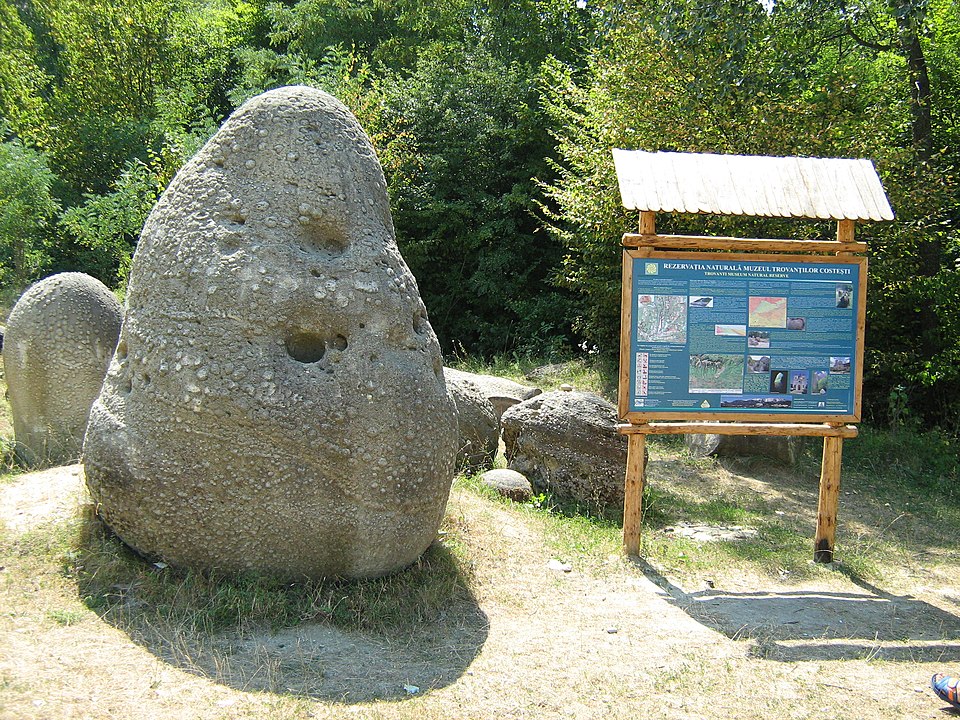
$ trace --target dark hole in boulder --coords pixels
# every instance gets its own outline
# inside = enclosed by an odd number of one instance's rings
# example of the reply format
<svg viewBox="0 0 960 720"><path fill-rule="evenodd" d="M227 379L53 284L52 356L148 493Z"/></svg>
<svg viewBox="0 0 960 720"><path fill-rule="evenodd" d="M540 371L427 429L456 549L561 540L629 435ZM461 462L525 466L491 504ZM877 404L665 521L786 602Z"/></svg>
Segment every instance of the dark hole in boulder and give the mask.
<svg viewBox="0 0 960 720"><path fill-rule="evenodd" d="M349 239L346 233L346 229L339 223L331 221L327 218L313 218L305 226L301 226L303 234L300 247L307 252L319 253L323 256L334 257L341 255L349 245Z"/></svg>
<svg viewBox="0 0 960 720"><path fill-rule="evenodd" d="M305 333L298 333L287 338L285 344L287 351L291 358L302 363L314 363L320 361L324 356L326 352L326 342L323 337L315 334Z"/></svg>
<svg viewBox="0 0 960 720"><path fill-rule="evenodd" d="M305 332L297 332L287 338L285 346L290 357L297 361L305 364L318 362L324 358L328 350L344 351L348 346L347 338L341 334L326 336L315 333Z"/></svg>

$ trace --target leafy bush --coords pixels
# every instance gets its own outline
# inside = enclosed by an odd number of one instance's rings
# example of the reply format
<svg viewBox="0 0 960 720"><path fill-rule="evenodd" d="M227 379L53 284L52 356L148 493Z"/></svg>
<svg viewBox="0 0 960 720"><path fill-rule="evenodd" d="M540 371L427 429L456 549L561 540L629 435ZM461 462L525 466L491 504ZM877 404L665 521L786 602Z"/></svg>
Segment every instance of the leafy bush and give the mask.
<svg viewBox="0 0 960 720"><path fill-rule="evenodd" d="M44 154L24 145L15 138L0 143L0 286L21 286L37 274L44 263L43 242L58 206L51 192L55 179ZM0 136L3 129L0 125Z"/></svg>

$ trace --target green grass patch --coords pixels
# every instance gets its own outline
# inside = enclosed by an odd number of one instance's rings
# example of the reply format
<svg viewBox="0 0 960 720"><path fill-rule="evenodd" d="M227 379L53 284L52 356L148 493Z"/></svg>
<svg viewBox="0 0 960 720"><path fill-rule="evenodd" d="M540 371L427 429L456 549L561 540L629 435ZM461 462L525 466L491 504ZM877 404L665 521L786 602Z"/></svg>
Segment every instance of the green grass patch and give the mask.
<svg viewBox="0 0 960 720"><path fill-rule="evenodd" d="M895 433L861 426L859 437L844 443L843 466L855 473L877 491L889 493L899 497L905 492L910 495L932 494L937 496L937 501L960 506L960 442L937 430L922 433L904 432Z"/></svg>
<svg viewBox="0 0 960 720"><path fill-rule="evenodd" d="M622 529L619 522L597 515L566 514L548 507L534 508L528 510L540 514L544 519L545 536L547 543L559 560L566 562L576 559L588 559L594 561L601 561L611 555L620 553L622 546Z"/></svg>
<svg viewBox="0 0 960 720"><path fill-rule="evenodd" d="M643 521L645 525L655 528L661 528L681 522L692 522L721 525L736 525L751 524L764 515L767 510L766 504L760 496L749 497L744 493L737 497L715 497L702 499L695 496L680 493L655 484L648 484L644 489L643 507L644 511Z"/></svg>
<svg viewBox="0 0 960 720"><path fill-rule="evenodd" d="M291 581L256 573L231 575L161 568L138 557L106 529L91 522L84 532L78 548L63 555L63 572L74 579L84 604L103 618L119 626L135 623L160 623L206 633L275 630L305 622L325 622L344 629L400 632L411 631L422 623L432 621L452 605L469 599L469 574L455 538L434 543L412 567L391 576L367 580L345 580L335 579Z"/></svg>
<svg viewBox="0 0 960 720"><path fill-rule="evenodd" d="M87 613L82 610L67 608L58 608L47 611L47 616L59 625L64 626L69 626L77 624L87 617Z"/></svg>
<svg viewBox="0 0 960 720"><path fill-rule="evenodd" d="M457 481L459 485L490 501L511 509L539 523L544 531L546 542L559 560L566 561L577 559L604 559L611 554L619 553L622 545L622 508L599 508L558 498L549 493L541 493L534 496L530 502L519 504L504 497L480 481L480 475L459 477Z"/></svg>

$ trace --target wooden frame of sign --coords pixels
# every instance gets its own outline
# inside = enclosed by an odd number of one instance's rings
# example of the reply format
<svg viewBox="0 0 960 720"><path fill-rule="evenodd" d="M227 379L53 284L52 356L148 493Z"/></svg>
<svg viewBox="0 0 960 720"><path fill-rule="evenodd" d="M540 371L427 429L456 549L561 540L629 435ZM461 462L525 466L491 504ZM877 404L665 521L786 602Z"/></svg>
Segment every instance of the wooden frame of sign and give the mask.
<svg viewBox="0 0 960 720"><path fill-rule="evenodd" d="M642 512L642 496L645 472L645 439L647 434L720 434L824 437L814 557L817 562L833 561L843 439L857 437L857 427L848 423L860 421L867 279L867 259L855 255L866 251L866 244L854 241L854 221L839 220L836 241L805 241L669 236L656 235L654 212L641 212L640 234L624 234L620 351L619 414L623 422L617 429L628 437L623 529L625 551L631 555L638 555ZM766 263L826 265L839 264L857 268L852 385L852 401L847 410L839 412L794 411L788 413L758 409L743 412L696 408L671 410L662 408L640 410L630 404L636 378L632 372L636 365L633 273L634 261L643 259L676 263Z"/></svg>
<svg viewBox="0 0 960 720"><path fill-rule="evenodd" d="M690 433L824 437L814 558L823 563L833 558L843 439L856 437L860 417L866 294L866 259L853 257L866 252L868 246L855 240L855 221L890 221L895 218L872 162L864 159L835 159L612 150L623 206L640 212L640 232L623 235L624 256L619 407L622 423L617 429L628 437L623 529L625 550L635 556L639 551L646 435ZM826 220L837 221L836 240L816 241L656 235L657 212ZM835 270L847 268L856 276L852 318L828 310L829 289L802 289L805 271L822 280ZM763 341L782 343L781 359L789 356L795 367L770 368L769 386L763 386L763 356L751 356L743 347L763 347ZM788 295L794 296L796 307L818 307L807 316L793 318L802 330L811 329L809 341L789 337ZM634 293L633 264L640 259L649 260L649 298ZM836 356L801 352L804 347L826 351L837 337L848 337L853 319L854 345ZM714 301L714 287L726 312L710 333L710 321L700 313ZM741 298L730 305L723 278L738 279ZM754 272L772 282L749 291ZM684 273L704 270L700 280L684 283ZM696 308L691 342L686 335L692 306ZM837 310L849 291L837 285ZM850 379L833 381L829 376L847 370ZM732 387L738 363L742 384ZM749 333L752 325L775 330ZM782 264L776 270L762 266L769 261ZM807 318L819 327L806 328Z"/></svg>

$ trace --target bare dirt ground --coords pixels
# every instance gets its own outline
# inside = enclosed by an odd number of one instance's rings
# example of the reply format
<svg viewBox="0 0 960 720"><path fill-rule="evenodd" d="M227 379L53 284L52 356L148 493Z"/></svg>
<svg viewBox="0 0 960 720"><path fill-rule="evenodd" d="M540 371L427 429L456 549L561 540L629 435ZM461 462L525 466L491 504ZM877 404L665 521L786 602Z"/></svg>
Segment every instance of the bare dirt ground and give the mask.
<svg viewBox="0 0 960 720"><path fill-rule="evenodd" d="M110 625L80 602L72 580L53 571L26 582L17 571L19 556L0 558L0 718L417 718L945 718L955 716L928 689L931 673L944 669L960 671L960 594L951 576L913 566L898 576L894 592L854 582L839 573L821 573L816 581L797 584L768 577L722 576L689 588L649 565L614 554L598 559L573 561L569 573L549 567L556 554L537 518L457 488L448 505L448 525L460 536L474 565L470 599L399 640L370 633L348 633L315 623L250 637L185 634L167 638L145 635ZM74 516L84 499L80 469L76 466L25 475L0 487L0 518L8 538L41 538L43 528Z"/></svg>

